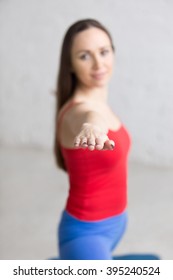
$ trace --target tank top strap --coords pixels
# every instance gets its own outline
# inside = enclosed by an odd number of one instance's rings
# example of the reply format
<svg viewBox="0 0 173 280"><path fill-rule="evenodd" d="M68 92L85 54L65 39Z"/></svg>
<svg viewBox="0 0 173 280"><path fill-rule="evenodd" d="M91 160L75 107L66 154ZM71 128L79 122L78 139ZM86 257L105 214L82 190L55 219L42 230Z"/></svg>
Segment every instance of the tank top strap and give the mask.
<svg viewBox="0 0 173 280"><path fill-rule="evenodd" d="M60 131L60 127L62 123L63 118L65 114L69 109L78 104L82 103L83 102L71 101L62 109L62 110L58 119L57 125L58 129L58 131ZM59 137L58 138L59 140Z"/></svg>

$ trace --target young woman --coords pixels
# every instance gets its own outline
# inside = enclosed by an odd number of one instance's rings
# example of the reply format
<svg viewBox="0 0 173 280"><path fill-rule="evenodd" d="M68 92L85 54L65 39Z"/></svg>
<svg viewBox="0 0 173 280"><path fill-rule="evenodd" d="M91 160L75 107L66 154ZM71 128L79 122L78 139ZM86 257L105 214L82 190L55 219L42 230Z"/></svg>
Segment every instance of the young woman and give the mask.
<svg viewBox="0 0 173 280"><path fill-rule="evenodd" d="M63 41L57 88L56 95L57 101L56 112L55 149L55 154L58 166L67 172L69 179L69 193L65 208L63 211L58 229L58 239L60 259L69 259L94 260L111 259L111 252L116 246L120 240L125 230L127 221L127 160L130 144L129 134L119 119L111 110L107 102L108 92L108 83L111 77L115 54L112 39L110 34L104 26L96 20L88 19L75 22L68 30Z"/></svg>

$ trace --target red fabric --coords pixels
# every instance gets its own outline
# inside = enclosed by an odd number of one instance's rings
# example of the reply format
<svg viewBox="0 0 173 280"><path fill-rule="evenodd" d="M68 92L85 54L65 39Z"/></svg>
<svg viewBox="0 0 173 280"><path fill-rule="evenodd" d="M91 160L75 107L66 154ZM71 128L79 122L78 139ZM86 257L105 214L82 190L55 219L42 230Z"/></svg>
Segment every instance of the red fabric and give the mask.
<svg viewBox="0 0 173 280"><path fill-rule="evenodd" d="M69 185L70 183L69 193L66 205L66 210L72 215L81 220L92 221L103 219L122 213L127 205L127 158L130 145L130 138L128 133L123 124L117 131L109 130L108 134L109 138L115 142L115 146L114 150L105 150L97 151L99 150L90 151L87 149L73 149L61 147L67 170L69 177Z"/></svg>

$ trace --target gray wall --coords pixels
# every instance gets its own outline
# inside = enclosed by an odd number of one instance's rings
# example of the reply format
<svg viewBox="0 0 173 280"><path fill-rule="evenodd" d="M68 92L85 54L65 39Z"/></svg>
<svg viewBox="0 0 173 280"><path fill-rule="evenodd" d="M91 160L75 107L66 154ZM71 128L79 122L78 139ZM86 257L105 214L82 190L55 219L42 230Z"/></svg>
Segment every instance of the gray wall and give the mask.
<svg viewBox="0 0 173 280"><path fill-rule="evenodd" d="M114 110L130 130L133 143L131 154L131 160L144 162L150 164L173 165L173 84L172 80L173 50L173 1L167 0L89 0L85 1L75 0L30 0L0 1L0 36L1 40L0 47L0 144L5 145L26 145L51 149L53 141L54 121L54 111L55 101L53 92L55 88L61 42L65 31L71 23L81 18L92 17L98 19L110 29L116 46L116 62L114 74L111 82L109 102Z"/></svg>

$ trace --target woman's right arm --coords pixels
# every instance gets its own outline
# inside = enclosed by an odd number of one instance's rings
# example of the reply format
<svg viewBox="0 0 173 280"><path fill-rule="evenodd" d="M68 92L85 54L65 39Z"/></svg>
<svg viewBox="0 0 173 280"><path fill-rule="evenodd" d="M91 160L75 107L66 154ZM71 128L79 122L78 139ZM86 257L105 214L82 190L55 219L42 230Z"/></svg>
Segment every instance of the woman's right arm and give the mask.
<svg viewBox="0 0 173 280"><path fill-rule="evenodd" d="M99 150L106 149L111 150L114 148L115 144L113 140L109 139L108 134L107 136L108 130L108 125L105 118L100 114L94 110L89 108L84 104L82 104L84 103L73 106L69 113L67 114L65 119L66 123L71 131L72 135L74 135L74 144L75 148L87 148L90 150L95 150L93 149Z"/></svg>

